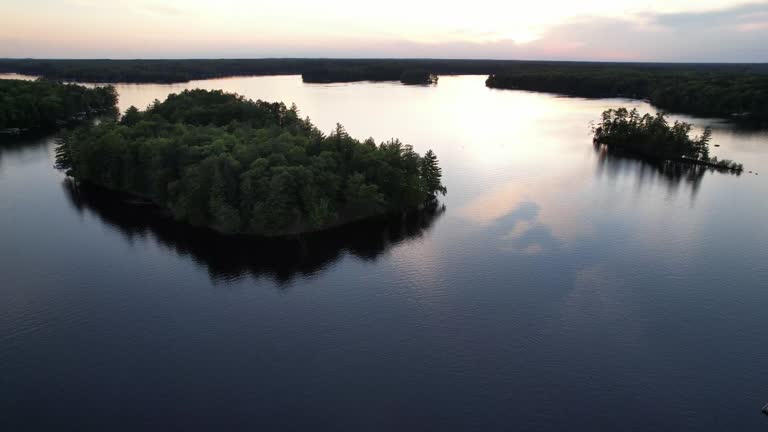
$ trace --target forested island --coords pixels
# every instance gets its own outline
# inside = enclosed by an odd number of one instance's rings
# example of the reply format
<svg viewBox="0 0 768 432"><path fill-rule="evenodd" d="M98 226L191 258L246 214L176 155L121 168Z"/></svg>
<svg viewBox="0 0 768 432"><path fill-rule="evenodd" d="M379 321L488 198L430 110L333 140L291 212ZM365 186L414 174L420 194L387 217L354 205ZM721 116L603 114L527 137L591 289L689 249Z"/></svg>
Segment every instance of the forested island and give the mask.
<svg viewBox="0 0 768 432"><path fill-rule="evenodd" d="M18 133L25 130L52 129L74 121L83 120L92 115L115 112L118 96L114 87L106 86L91 88L73 84L65 84L44 80L29 81L17 80L0 80L0 131L7 133Z"/></svg>
<svg viewBox="0 0 768 432"><path fill-rule="evenodd" d="M131 106L119 122L107 122L77 129L62 139L57 151L57 165L78 181L143 197L169 211L175 219L197 226L205 226L226 234L282 235L316 231L377 215L400 212L433 202L438 194L445 194L437 158L431 150L422 157L410 146L393 139L378 145L371 139L360 141L350 137L341 125L326 136L307 119L301 119L295 106L290 108L281 103L247 100L240 96L219 91L188 90L170 96L163 102L156 101L143 112Z"/></svg>
<svg viewBox="0 0 768 432"><path fill-rule="evenodd" d="M436 84L438 79L436 74L420 67L412 68L409 63L385 62L380 63L357 65L337 65L332 63L328 65L312 68L302 73L302 81L309 83L324 83L370 81L399 81L404 84Z"/></svg>
<svg viewBox="0 0 768 432"><path fill-rule="evenodd" d="M429 72L425 69L411 69L405 71L401 74L400 81L401 83L409 85L422 85L437 84L438 80L438 76Z"/></svg>
<svg viewBox="0 0 768 432"><path fill-rule="evenodd" d="M492 75L486 80L486 85L491 88L542 91L582 97L622 97L647 100L652 104L665 110L698 115L756 121L760 123L768 122L768 76L765 65L673 65L667 67L648 65L604 65L587 64L570 66L554 65L543 67L522 67Z"/></svg>
<svg viewBox="0 0 768 432"><path fill-rule="evenodd" d="M676 121L670 125L663 113L640 115L637 109L618 108L604 111L600 123L593 126L594 140L596 144L605 145L612 150L645 158L684 162L709 166L715 168L742 171L743 165L729 160L718 161L716 157L709 157L709 144L711 140L711 129L707 127L700 136L690 137L692 125L686 122Z"/></svg>

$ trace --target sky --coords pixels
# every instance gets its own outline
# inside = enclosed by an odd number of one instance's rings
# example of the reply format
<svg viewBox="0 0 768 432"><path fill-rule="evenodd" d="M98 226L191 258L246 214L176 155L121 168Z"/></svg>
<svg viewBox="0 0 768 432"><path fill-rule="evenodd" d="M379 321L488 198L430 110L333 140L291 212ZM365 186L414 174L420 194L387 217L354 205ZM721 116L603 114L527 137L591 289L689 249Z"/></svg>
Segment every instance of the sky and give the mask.
<svg viewBox="0 0 768 432"><path fill-rule="evenodd" d="M489 0L455 1L389 0L385 2L359 0L0 0L0 57L71 58L250 58L275 57L416 58L463 58L701 62L768 62L768 1L708 0Z"/></svg>

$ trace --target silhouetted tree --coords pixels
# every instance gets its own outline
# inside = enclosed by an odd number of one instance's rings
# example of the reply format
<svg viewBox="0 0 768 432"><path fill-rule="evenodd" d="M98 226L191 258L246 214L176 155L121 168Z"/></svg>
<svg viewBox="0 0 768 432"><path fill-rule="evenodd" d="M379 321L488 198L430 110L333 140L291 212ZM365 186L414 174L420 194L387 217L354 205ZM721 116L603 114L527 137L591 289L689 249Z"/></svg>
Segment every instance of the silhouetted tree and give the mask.
<svg viewBox="0 0 768 432"><path fill-rule="evenodd" d="M441 184L442 172L438 164L438 160L434 152L430 149L421 160L420 172L421 176L425 183L425 187L427 192L430 197L436 197L437 193L446 194L448 190Z"/></svg>

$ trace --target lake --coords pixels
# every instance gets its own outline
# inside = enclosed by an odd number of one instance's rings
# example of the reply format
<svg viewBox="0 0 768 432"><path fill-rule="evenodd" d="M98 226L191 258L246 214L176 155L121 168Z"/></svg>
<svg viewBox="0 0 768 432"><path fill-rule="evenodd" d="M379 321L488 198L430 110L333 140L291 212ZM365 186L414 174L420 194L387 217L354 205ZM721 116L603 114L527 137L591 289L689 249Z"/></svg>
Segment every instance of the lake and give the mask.
<svg viewBox="0 0 768 432"><path fill-rule="evenodd" d="M54 137L27 138L0 144L0 430L382 430L514 430L763 431L768 422L759 410L768 400L768 343L768 182L768 132L741 129L722 121L674 116L714 130L712 154L744 163L743 175L661 166L601 153L592 146L589 124L605 109L622 105L653 110L644 102L613 99L588 100L537 93L487 89L481 76L442 77L437 86L404 86L397 83L305 84L296 76L215 79L175 85L117 85L122 111L188 88L225 89L256 99L293 103L320 128L329 133L339 121L354 138L400 139L422 153L432 148L440 159L448 194L431 213L370 222L343 229L284 241L232 240L174 224L146 209L75 187L54 167Z"/></svg>

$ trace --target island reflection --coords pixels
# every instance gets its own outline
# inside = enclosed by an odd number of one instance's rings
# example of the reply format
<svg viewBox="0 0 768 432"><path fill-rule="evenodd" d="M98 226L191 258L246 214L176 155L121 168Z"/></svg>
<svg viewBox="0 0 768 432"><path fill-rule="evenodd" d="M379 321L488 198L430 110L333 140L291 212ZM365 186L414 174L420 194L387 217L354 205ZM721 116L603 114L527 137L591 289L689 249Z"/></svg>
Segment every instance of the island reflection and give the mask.
<svg viewBox="0 0 768 432"><path fill-rule="evenodd" d="M383 217L355 223L324 231L285 238L268 238L225 236L204 228L196 228L174 221L153 206L137 204L101 189L75 183L72 179L68 178L61 183L71 205L80 213L89 212L98 216L102 221L115 228L129 241L153 237L160 243L182 256L190 256L197 262L206 266L213 281L227 281L249 276L257 278L270 277L280 285L286 285L299 276L311 276L327 268L347 252L365 261L373 261L395 245L424 235L445 212L445 205L434 203L418 211L412 211L402 215Z"/></svg>
<svg viewBox="0 0 768 432"><path fill-rule="evenodd" d="M662 160L656 160L634 157L609 150L606 146L594 143L594 148L597 155L597 173L615 177L626 172L634 172L637 178L639 186L657 181L666 186L669 191L675 191L682 185L688 185L691 190L691 199L695 198L700 188L702 180L707 172L712 172L740 176L742 172L725 169L718 169L713 167Z"/></svg>

